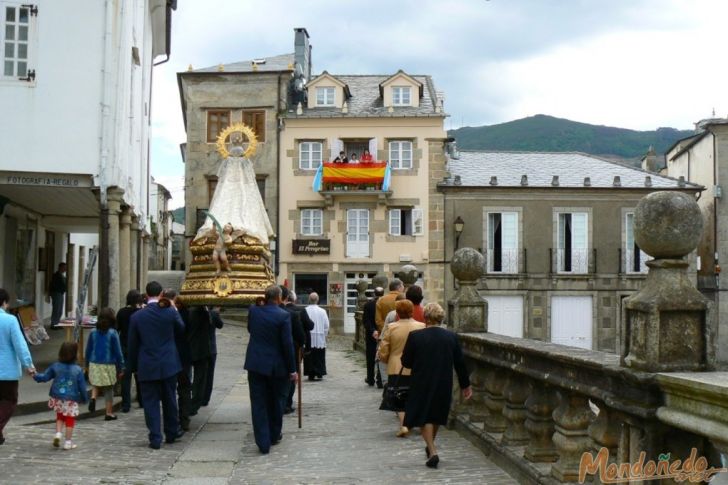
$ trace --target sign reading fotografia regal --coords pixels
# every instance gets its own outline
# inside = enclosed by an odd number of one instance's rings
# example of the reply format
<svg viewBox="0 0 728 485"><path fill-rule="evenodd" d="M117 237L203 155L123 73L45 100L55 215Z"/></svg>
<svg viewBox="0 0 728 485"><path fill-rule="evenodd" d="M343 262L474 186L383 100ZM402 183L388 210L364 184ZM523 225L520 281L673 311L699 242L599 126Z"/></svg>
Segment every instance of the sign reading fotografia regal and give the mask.
<svg viewBox="0 0 728 485"><path fill-rule="evenodd" d="M330 254L330 239L293 239L293 254L325 255Z"/></svg>

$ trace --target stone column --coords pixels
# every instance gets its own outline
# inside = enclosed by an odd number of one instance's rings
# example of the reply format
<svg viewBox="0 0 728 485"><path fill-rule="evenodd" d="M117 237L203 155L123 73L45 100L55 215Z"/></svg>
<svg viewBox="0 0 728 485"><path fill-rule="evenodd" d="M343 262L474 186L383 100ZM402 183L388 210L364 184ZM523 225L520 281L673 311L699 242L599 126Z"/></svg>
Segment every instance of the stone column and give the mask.
<svg viewBox="0 0 728 485"><path fill-rule="evenodd" d="M587 397L577 393L564 390L560 404L553 414L555 425L555 432L553 436L553 441L558 451L558 461L552 465L551 476L562 482L574 482L578 481L580 459L583 453L590 450L591 442L588 432L588 427L594 415L589 406Z"/></svg>
<svg viewBox="0 0 728 485"><path fill-rule="evenodd" d="M108 210L107 233L108 263L108 288L102 290L102 294L106 292L108 300L105 304L114 309L120 308L119 304L120 284L120 262L119 258L120 248L119 214L121 211L124 191L118 187L107 188L107 206Z"/></svg>
<svg viewBox="0 0 728 485"><path fill-rule="evenodd" d="M131 210L129 206L123 206L119 218L120 229L119 230L119 263L120 267L119 280L120 285L118 298L121 303L125 302L126 293L132 288L131 283L131 216Z"/></svg>
<svg viewBox="0 0 728 485"><path fill-rule="evenodd" d="M525 426L529 436L529 441L524 453L524 458L532 462L554 462L558 457L558 453L552 439L555 429L552 415L558 404L558 396L555 390L548 385L540 381L533 381L532 386L532 391L526 402L527 415Z"/></svg>
<svg viewBox="0 0 728 485"><path fill-rule="evenodd" d="M151 245L151 238L148 234L144 233L142 236L142 242L141 246L142 252L141 256L140 273L139 277L140 281L140 291L143 292L148 281L148 276L149 260Z"/></svg>
<svg viewBox="0 0 728 485"><path fill-rule="evenodd" d="M663 191L649 194L640 200L635 211L634 224L635 240L640 248L656 259L647 262L649 272L642 290L626 301L626 325L622 350L622 363L630 368L651 372L697 371L709 369L714 365L714 353L708 301L693 285L687 276L688 262L683 258L695 249L702 236L703 220L700 208L693 197L684 193Z"/></svg>
<svg viewBox="0 0 728 485"><path fill-rule="evenodd" d="M602 448L606 448L609 452L608 464L617 462L621 432L621 419L619 419L619 413L608 408L604 402L598 401L592 401L599 409L599 413L591 424L589 425L588 432L591 439L591 448L594 459ZM602 483L598 473L593 476L593 483L599 484Z"/></svg>
<svg viewBox="0 0 728 485"><path fill-rule="evenodd" d="M140 289L139 280L139 244L140 234L139 217L132 213L130 248L130 264L131 270L130 287L136 289Z"/></svg>
<svg viewBox="0 0 728 485"><path fill-rule="evenodd" d="M501 440L501 444L509 446L520 446L528 443L529 436L524 425L527 415L525 403L530 393L530 384L527 378L514 372L509 372L504 389L504 394L505 404L502 412L507 422L507 425Z"/></svg>
<svg viewBox="0 0 728 485"><path fill-rule="evenodd" d="M488 308L487 301L479 294L476 285L484 273L485 259L481 253L471 248L461 248L453 256L451 263L451 271L459 283L459 288L454 298L449 302L449 326L453 327L456 332L487 332L487 320Z"/></svg>
<svg viewBox="0 0 728 485"><path fill-rule="evenodd" d="M499 368L491 367L486 371L485 386L485 405L488 411L488 414L485 419L485 430L489 432L498 433L502 433L506 428L506 421L502 413L505 399L503 394L506 381L505 373Z"/></svg>

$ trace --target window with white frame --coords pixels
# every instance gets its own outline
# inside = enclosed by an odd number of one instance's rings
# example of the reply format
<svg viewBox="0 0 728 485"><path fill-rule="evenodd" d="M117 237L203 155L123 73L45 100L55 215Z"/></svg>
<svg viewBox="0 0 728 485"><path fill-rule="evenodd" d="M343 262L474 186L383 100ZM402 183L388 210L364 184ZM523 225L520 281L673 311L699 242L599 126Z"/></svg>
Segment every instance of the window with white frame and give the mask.
<svg viewBox="0 0 728 485"><path fill-rule="evenodd" d="M299 168L303 170L317 170L322 162L322 142L316 141L302 141L299 145Z"/></svg>
<svg viewBox="0 0 728 485"><path fill-rule="evenodd" d="M335 87L316 87L316 106L335 106Z"/></svg>
<svg viewBox="0 0 728 485"><path fill-rule="evenodd" d="M487 216L487 268L488 272L499 273L518 273L518 212L489 212Z"/></svg>
<svg viewBox="0 0 728 485"><path fill-rule="evenodd" d="M301 209L301 234L305 236L319 236L323 234L323 226L322 222L323 218L323 209Z"/></svg>
<svg viewBox="0 0 728 485"><path fill-rule="evenodd" d="M635 240L634 235L634 213L627 213L625 217L625 246L624 251L625 273L647 273L648 269L645 263L648 260L649 256L640 249Z"/></svg>
<svg viewBox="0 0 728 485"><path fill-rule="evenodd" d="M16 79L28 77L31 48L30 42L33 23L33 17L37 11L34 6L26 4L0 2L0 22L2 26L0 34L3 56L3 62L2 79Z"/></svg>
<svg viewBox="0 0 728 485"><path fill-rule="evenodd" d="M395 208L389 210L389 234L395 236L411 236L422 235L424 232L423 210L419 208Z"/></svg>
<svg viewBox="0 0 728 485"><path fill-rule="evenodd" d="M392 102L394 106L411 106L411 86L392 86Z"/></svg>
<svg viewBox="0 0 728 485"><path fill-rule="evenodd" d="M412 169L412 157L413 153L412 145L412 141L406 140L394 140L389 142L389 160L392 169Z"/></svg>
<svg viewBox="0 0 728 485"><path fill-rule="evenodd" d="M564 273L573 273L584 274L588 272L589 251L588 248L588 213L584 212L558 213L558 234L556 256L557 271Z"/></svg>

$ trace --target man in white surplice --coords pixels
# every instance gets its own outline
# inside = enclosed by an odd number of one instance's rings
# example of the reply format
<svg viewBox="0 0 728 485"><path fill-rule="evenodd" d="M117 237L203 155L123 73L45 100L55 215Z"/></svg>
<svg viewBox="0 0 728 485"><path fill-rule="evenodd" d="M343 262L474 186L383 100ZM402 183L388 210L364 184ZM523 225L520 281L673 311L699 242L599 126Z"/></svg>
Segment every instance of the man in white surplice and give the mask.
<svg viewBox="0 0 728 485"><path fill-rule="evenodd" d="M326 369L325 353L326 349L326 337L328 333L330 325L329 319L325 310L318 305L319 301L319 296L316 292L309 293L309 304L305 310L310 318L314 323L314 328L310 331L311 343L311 348L309 353L304 357L304 374L308 376L308 380L313 381L321 378L327 374Z"/></svg>

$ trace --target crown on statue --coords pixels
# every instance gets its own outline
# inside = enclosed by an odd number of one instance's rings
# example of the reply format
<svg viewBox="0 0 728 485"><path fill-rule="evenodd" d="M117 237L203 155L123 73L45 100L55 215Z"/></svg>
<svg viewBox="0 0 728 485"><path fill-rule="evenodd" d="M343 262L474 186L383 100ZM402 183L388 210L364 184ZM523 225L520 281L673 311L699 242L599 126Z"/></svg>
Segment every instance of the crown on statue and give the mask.
<svg viewBox="0 0 728 485"><path fill-rule="evenodd" d="M248 145L243 154L243 157L248 158L252 157L256 151L258 142L254 132L250 127L242 123L236 123L229 126L220 133L217 139L217 151L223 159L229 158L230 154L227 147L227 139L234 133L240 133L248 140Z"/></svg>

